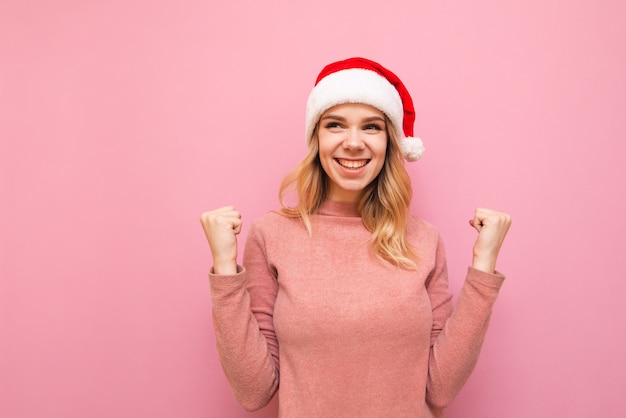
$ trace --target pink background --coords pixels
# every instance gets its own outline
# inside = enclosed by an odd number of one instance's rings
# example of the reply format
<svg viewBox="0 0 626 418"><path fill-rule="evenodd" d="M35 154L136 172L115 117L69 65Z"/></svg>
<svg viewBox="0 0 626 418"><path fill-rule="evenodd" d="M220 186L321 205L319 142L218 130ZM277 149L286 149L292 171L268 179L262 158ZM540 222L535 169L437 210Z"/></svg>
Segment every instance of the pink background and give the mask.
<svg viewBox="0 0 626 418"><path fill-rule="evenodd" d="M473 1L238 1L37 1L1 0L0 15L0 416L9 418L140 417L273 417L277 403L249 416L236 404L221 370L214 347L207 271L212 261L197 217L202 211L234 203L245 216L244 238L251 220L276 207L278 183L304 152L304 103L319 69L330 61L358 55L377 60L398 73L413 94L418 117L416 130L428 147L423 160L409 166L415 189L414 211L440 227L448 248L452 292L458 294L475 235L466 224L476 205L509 211L515 219L498 267L508 274L477 369L449 411L449 417L478 418L581 417L626 417L623 384L626 368L625 237L626 121L626 2L616 0L565 2L555 0Z"/></svg>

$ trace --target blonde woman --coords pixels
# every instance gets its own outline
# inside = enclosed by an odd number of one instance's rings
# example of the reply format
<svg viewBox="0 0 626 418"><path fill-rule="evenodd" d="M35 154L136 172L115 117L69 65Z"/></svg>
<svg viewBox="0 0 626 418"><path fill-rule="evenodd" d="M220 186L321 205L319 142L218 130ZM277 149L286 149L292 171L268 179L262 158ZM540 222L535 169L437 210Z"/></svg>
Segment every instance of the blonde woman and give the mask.
<svg viewBox="0 0 626 418"><path fill-rule="evenodd" d="M298 195L297 205L267 214L252 224L244 250L243 265L237 265L237 239L242 222L240 213L233 206L202 213L201 221L211 249L214 263L210 275L215 331L220 361L237 399L247 411L262 408L279 392L279 417L440 417L475 367L492 309L504 276L495 270L497 257L511 222L509 215L486 209L477 209L469 224L479 232L473 250L473 260L455 308L448 287L445 252L437 229L423 220L408 213L413 191L403 160L416 161L424 151L421 141L413 135L414 113L411 97L399 78L378 63L361 58L353 58L327 65L320 74L309 97L306 110L307 154L281 187L281 197L293 187Z"/></svg>

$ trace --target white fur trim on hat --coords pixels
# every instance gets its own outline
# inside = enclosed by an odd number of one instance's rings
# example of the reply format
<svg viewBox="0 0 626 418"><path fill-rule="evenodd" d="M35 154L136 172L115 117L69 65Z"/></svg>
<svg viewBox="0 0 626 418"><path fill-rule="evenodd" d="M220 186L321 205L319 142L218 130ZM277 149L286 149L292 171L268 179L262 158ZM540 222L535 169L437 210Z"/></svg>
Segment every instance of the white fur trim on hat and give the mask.
<svg viewBox="0 0 626 418"><path fill-rule="evenodd" d="M347 103L361 103L370 105L382 111L390 120L401 144L404 143L403 120L404 111L401 98L394 86L385 78L373 71L359 68L350 68L330 74L320 80L310 93L306 108L306 137L307 143L311 138L315 127L324 112L336 105ZM409 147L417 155L418 148L411 146Z"/></svg>

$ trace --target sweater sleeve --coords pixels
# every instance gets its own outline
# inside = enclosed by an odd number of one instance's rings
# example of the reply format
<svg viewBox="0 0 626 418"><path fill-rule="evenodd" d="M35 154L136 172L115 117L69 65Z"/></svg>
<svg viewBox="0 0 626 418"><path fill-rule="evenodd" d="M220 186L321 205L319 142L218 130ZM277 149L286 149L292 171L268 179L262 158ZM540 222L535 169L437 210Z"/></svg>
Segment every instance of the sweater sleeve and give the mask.
<svg viewBox="0 0 626 418"><path fill-rule="evenodd" d="M490 274L469 267L465 281L455 308L452 307L452 297L449 291L445 253L441 239L439 239L435 266L427 282L427 289L431 300L433 320L426 400L434 408L445 408L454 398L468 378L476 365L488 326L492 308L504 279L501 273Z"/></svg>
<svg viewBox="0 0 626 418"><path fill-rule="evenodd" d="M239 267L236 275L217 275L209 272L212 302L212 313L218 353L223 370L239 403L248 411L257 410L268 404L277 390L279 382L278 346L273 326L273 310L278 287L276 278L266 260L263 239L257 229L253 225L246 242L244 253L244 267Z"/></svg>

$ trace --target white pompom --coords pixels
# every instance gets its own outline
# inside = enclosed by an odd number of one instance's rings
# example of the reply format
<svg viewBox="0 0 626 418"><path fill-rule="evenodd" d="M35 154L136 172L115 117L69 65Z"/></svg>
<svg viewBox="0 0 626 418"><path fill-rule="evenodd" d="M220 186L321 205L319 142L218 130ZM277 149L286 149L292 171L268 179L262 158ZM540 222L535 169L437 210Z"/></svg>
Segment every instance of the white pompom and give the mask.
<svg viewBox="0 0 626 418"><path fill-rule="evenodd" d="M425 148L421 139L417 137L407 137L401 141L401 145L402 151L404 156L407 161L416 161L424 154Z"/></svg>

